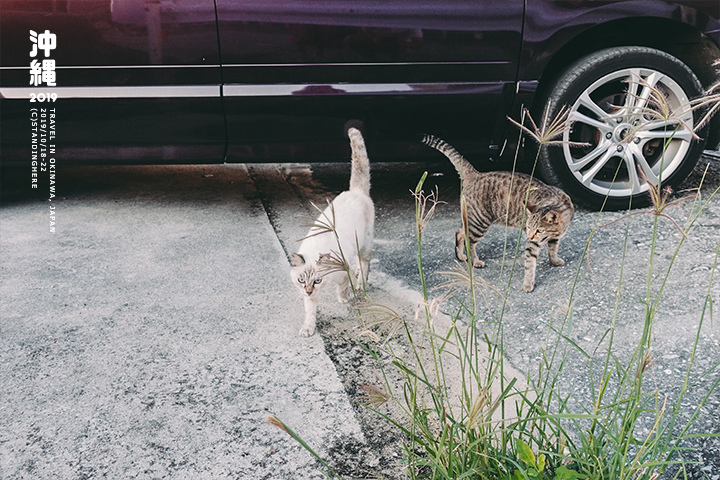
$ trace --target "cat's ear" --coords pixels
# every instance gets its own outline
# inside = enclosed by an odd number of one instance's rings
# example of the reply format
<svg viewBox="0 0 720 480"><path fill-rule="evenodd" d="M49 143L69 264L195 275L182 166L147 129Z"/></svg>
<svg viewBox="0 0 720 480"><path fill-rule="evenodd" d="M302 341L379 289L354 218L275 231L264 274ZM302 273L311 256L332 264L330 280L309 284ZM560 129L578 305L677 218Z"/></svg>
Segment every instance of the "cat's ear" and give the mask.
<svg viewBox="0 0 720 480"><path fill-rule="evenodd" d="M530 213L534 213L537 209L537 204L532 201L533 200L528 199L526 204L526 208Z"/></svg>
<svg viewBox="0 0 720 480"><path fill-rule="evenodd" d="M549 223L556 224L559 220L559 213L553 210L551 210L544 215L545 220Z"/></svg>
<svg viewBox="0 0 720 480"><path fill-rule="evenodd" d="M297 267L305 264L305 260L303 256L300 254L294 253L292 254L291 255L291 264L293 267Z"/></svg>
<svg viewBox="0 0 720 480"><path fill-rule="evenodd" d="M320 253L317 261L317 265L322 269L324 267L332 266L334 264L332 255L330 254L324 254Z"/></svg>

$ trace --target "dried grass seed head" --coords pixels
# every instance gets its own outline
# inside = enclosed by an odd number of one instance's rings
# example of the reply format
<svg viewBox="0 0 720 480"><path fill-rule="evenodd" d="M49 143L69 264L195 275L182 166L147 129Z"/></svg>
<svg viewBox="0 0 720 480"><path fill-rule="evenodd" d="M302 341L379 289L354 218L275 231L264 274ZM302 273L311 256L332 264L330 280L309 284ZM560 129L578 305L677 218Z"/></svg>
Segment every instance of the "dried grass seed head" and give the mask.
<svg viewBox="0 0 720 480"><path fill-rule="evenodd" d="M527 108L524 106L520 123L508 116L508 120L535 141L539 146L552 145L558 146L566 144L572 147L580 147L589 146L587 143L579 142L566 141L562 138L565 132L570 130L573 122L570 119L570 110L567 106L563 106L552 119L549 118L551 109L547 108L544 111L541 124L538 126ZM524 125L526 117L530 123L530 128Z"/></svg>
<svg viewBox="0 0 720 480"><path fill-rule="evenodd" d="M426 195L424 190L416 191L411 191L411 193L416 200L418 208L418 229L421 233L429 223L433 215L438 204L442 204L447 203L439 200L439 194L438 187L435 185L435 190ZM429 209L428 204L430 204Z"/></svg>
<svg viewBox="0 0 720 480"><path fill-rule="evenodd" d="M326 253L320 255L316 264L318 273L323 276L327 275L334 272L348 272L348 266L339 252L333 250L332 252Z"/></svg>

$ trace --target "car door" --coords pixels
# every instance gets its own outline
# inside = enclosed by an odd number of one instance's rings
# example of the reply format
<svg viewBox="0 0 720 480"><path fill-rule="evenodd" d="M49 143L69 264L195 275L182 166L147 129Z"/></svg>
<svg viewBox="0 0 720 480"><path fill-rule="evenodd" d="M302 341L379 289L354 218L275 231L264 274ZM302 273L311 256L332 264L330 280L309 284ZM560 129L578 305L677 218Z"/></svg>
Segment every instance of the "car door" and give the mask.
<svg viewBox="0 0 720 480"><path fill-rule="evenodd" d="M214 1L208 0L3 0L0 9L0 99L2 163L28 164L38 148L37 137L39 127L54 128L55 157L59 163L151 163L220 162L224 159L225 129L220 92L221 82ZM31 71L34 63L37 75Z"/></svg>
<svg viewBox="0 0 720 480"><path fill-rule="evenodd" d="M244 161L282 155L287 158L337 158L345 149L343 126L348 119L363 119L375 153L388 156L408 154L408 142L419 132L432 133L487 149L497 148L504 134L505 114L514 94L524 5L523 0L327 0L217 0L219 33L224 81L224 99L228 123L229 140L228 161Z"/></svg>

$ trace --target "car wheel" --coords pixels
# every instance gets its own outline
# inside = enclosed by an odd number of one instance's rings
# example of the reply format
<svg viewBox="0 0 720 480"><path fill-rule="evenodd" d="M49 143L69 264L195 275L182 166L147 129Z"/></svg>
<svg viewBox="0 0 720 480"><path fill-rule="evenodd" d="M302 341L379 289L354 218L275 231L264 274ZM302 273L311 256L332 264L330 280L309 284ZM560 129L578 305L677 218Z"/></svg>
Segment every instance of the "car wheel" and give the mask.
<svg viewBox="0 0 720 480"><path fill-rule="evenodd" d="M650 184L675 187L691 173L703 151L704 143L694 133L701 114L688 109L689 101L702 94L702 86L691 70L678 59L658 50L642 47L619 47L600 51L579 60L559 76L544 103L546 118L553 119L567 107L570 126L563 131L562 145L542 148L539 159L540 173L548 182L564 189L575 199L593 208L616 209L648 205ZM705 130L697 133L701 138Z"/></svg>

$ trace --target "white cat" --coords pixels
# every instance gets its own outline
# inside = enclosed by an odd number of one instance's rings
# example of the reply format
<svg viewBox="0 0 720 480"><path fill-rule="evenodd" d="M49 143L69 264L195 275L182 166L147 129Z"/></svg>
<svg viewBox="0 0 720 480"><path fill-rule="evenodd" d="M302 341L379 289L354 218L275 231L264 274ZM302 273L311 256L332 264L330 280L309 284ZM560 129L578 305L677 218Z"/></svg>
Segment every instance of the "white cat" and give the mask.
<svg viewBox="0 0 720 480"><path fill-rule="evenodd" d="M355 128L348 128L348 134L352 151L352 164L349 190L338 195L319 217L299 247L298 252L292 254L291 279L303 294L305 310L305 320L299 334L305 337L312 336L315 330L318 296L318 292L330 284L336 284L338 301L344 303L348 301L351 293L350 280L346 271L341 268L328 268L328 264L338 263L332 259L338 259L342 253L351 271L355 288L361 288L367 280L368 270L371 257L374 232L374 207L370 194L370 166L364 141L361 132ZM319 224L328 225L334 224L333 232L318 226Z"/></svg>

